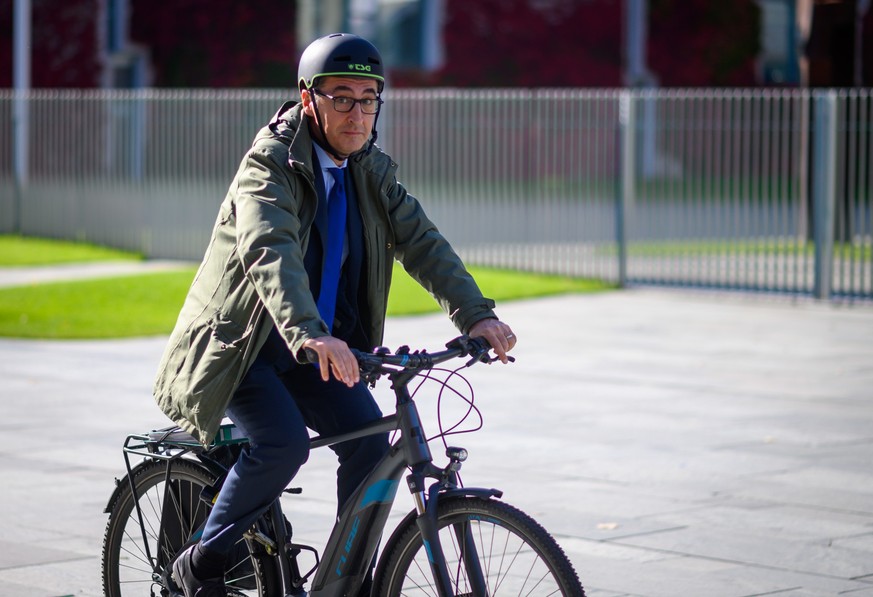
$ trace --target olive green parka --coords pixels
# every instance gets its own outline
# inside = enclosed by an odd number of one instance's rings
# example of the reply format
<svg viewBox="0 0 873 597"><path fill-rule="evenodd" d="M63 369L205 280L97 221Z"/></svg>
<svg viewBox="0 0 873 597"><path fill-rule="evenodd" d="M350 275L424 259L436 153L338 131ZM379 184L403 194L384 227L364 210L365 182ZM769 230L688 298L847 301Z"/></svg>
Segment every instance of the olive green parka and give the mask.
<svg viewBox="0 0 873 597"><path fill-rule="evenodd" d="M240 166L220 209L206 253L192 284L162 358L154 387L155 400L170 419L207 445L215 436L231 397L265 341L272 327L277 328L295 359L307 339L330 334L319 315L303 262L318 204L312 161L312 144L307 117L302 114L301 106L288 102L258 134ZM494 317L492 300L485 298L453 249L424 212L420 204L395 178L397 164L376 146L349 159L348 166L355 186L364 227L364 251L362 283L366 284L368 334L375 347L382 341L393 263L395 259L433 295L463 333L481 319Z"/></svg>

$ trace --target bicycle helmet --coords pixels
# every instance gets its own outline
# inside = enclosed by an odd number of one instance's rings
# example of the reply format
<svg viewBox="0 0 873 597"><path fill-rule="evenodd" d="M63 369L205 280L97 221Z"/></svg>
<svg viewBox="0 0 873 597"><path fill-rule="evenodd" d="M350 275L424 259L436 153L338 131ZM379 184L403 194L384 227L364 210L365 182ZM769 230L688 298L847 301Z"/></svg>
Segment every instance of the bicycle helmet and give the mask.
<svg viewBox="0 0 873 597"><path fill-rule="evenodd" d="M382 59L377 49L369 41L356 35L345 33L335 33L320 38L311 43L303 52L298 65L298 82L300 89L311 89L319 77L332 76L356 76L376 79L380 94L384 86L384 72Z"/></svg>

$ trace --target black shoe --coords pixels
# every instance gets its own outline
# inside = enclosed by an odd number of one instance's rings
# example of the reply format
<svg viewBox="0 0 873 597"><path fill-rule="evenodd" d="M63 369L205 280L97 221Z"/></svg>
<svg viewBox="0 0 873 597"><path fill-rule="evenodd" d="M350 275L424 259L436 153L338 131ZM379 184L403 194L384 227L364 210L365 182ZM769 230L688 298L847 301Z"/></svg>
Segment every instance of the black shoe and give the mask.
<svg viewBox="0 0 873 597"><path fill-rule="evenodd" d="M185 597L227 597L227 591L223 578L216 578L201 580L194 575L191 564L192 552L197 546L193 545L180 554L173 564L173 578L178 587L184 592Z"/></svg>

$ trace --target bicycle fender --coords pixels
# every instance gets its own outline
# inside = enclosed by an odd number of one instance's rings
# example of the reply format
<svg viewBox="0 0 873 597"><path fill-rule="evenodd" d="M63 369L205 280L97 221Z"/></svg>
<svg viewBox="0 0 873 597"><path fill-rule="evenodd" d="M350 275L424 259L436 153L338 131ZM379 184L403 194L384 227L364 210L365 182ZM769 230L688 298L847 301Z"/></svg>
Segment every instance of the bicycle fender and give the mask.
<svg viewBox="0 0 873 597"><path fill-rule="evenodd" d="M437 499L443 499L457 497L476 497L481 499L502 498L503 493L500 489L492 488L462 487L439 491Z"/></svg>
<svg viewBox="0 0 873 597"><path fill-rule="evenodd" d="M425 515L431 518L434 524L436 523L437 512L440 500L462 497L472 497L485 500L495 497L499 499L503 494L502 490L471 487L459 487L445 488L434 482L428 490L428 500Z"/></svg>
<svg viewBox="0 0 873 597"><path fill-rule="evenodd" d="M130 473L120 478L116 477L115 480L115 487L103 512L107 514L111 513L114 506L121 494L125 489L130 489L131 479L136 477L140 469L146 467L147 460L139 463L130 469Z"/></svg>
<svg viewBox="0 0 873 597"><path fill-rule="evenodd" d="M129 469L129 473L120 478L115 477L115 487L103 512L110 515L115 504L120 497L122 491L126 489L130 489L131 483L131 479L135 479L141 469L149 465L150 460L144 460Z"/></svg>

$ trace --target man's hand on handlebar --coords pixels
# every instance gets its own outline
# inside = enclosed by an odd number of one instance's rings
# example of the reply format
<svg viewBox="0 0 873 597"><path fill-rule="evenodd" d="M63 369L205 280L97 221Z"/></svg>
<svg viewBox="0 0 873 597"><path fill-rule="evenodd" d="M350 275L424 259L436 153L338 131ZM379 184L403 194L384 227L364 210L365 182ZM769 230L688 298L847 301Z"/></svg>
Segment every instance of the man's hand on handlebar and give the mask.
<svg viewBox="0 0 873 597"><path fill-rule="evenodd" d="M471 327L468 335L472 338L475 337L481 337L488 342L501 362L505 364L509 362L507 354L515 345L517 341L516 337L509 326L497 319L490 318L478 321Z"/></svg>
<svg viewBox="0 0 873 597"><path fill-rule="evenodd" d="M331 371L336 379L351 387L360 381L360 373L358 362L346 343L340 339L330 336L322 336L306 340L302 345L305 350L314 352L317 356L317 362L320 369L322 379L328 382Z"/></svg>

